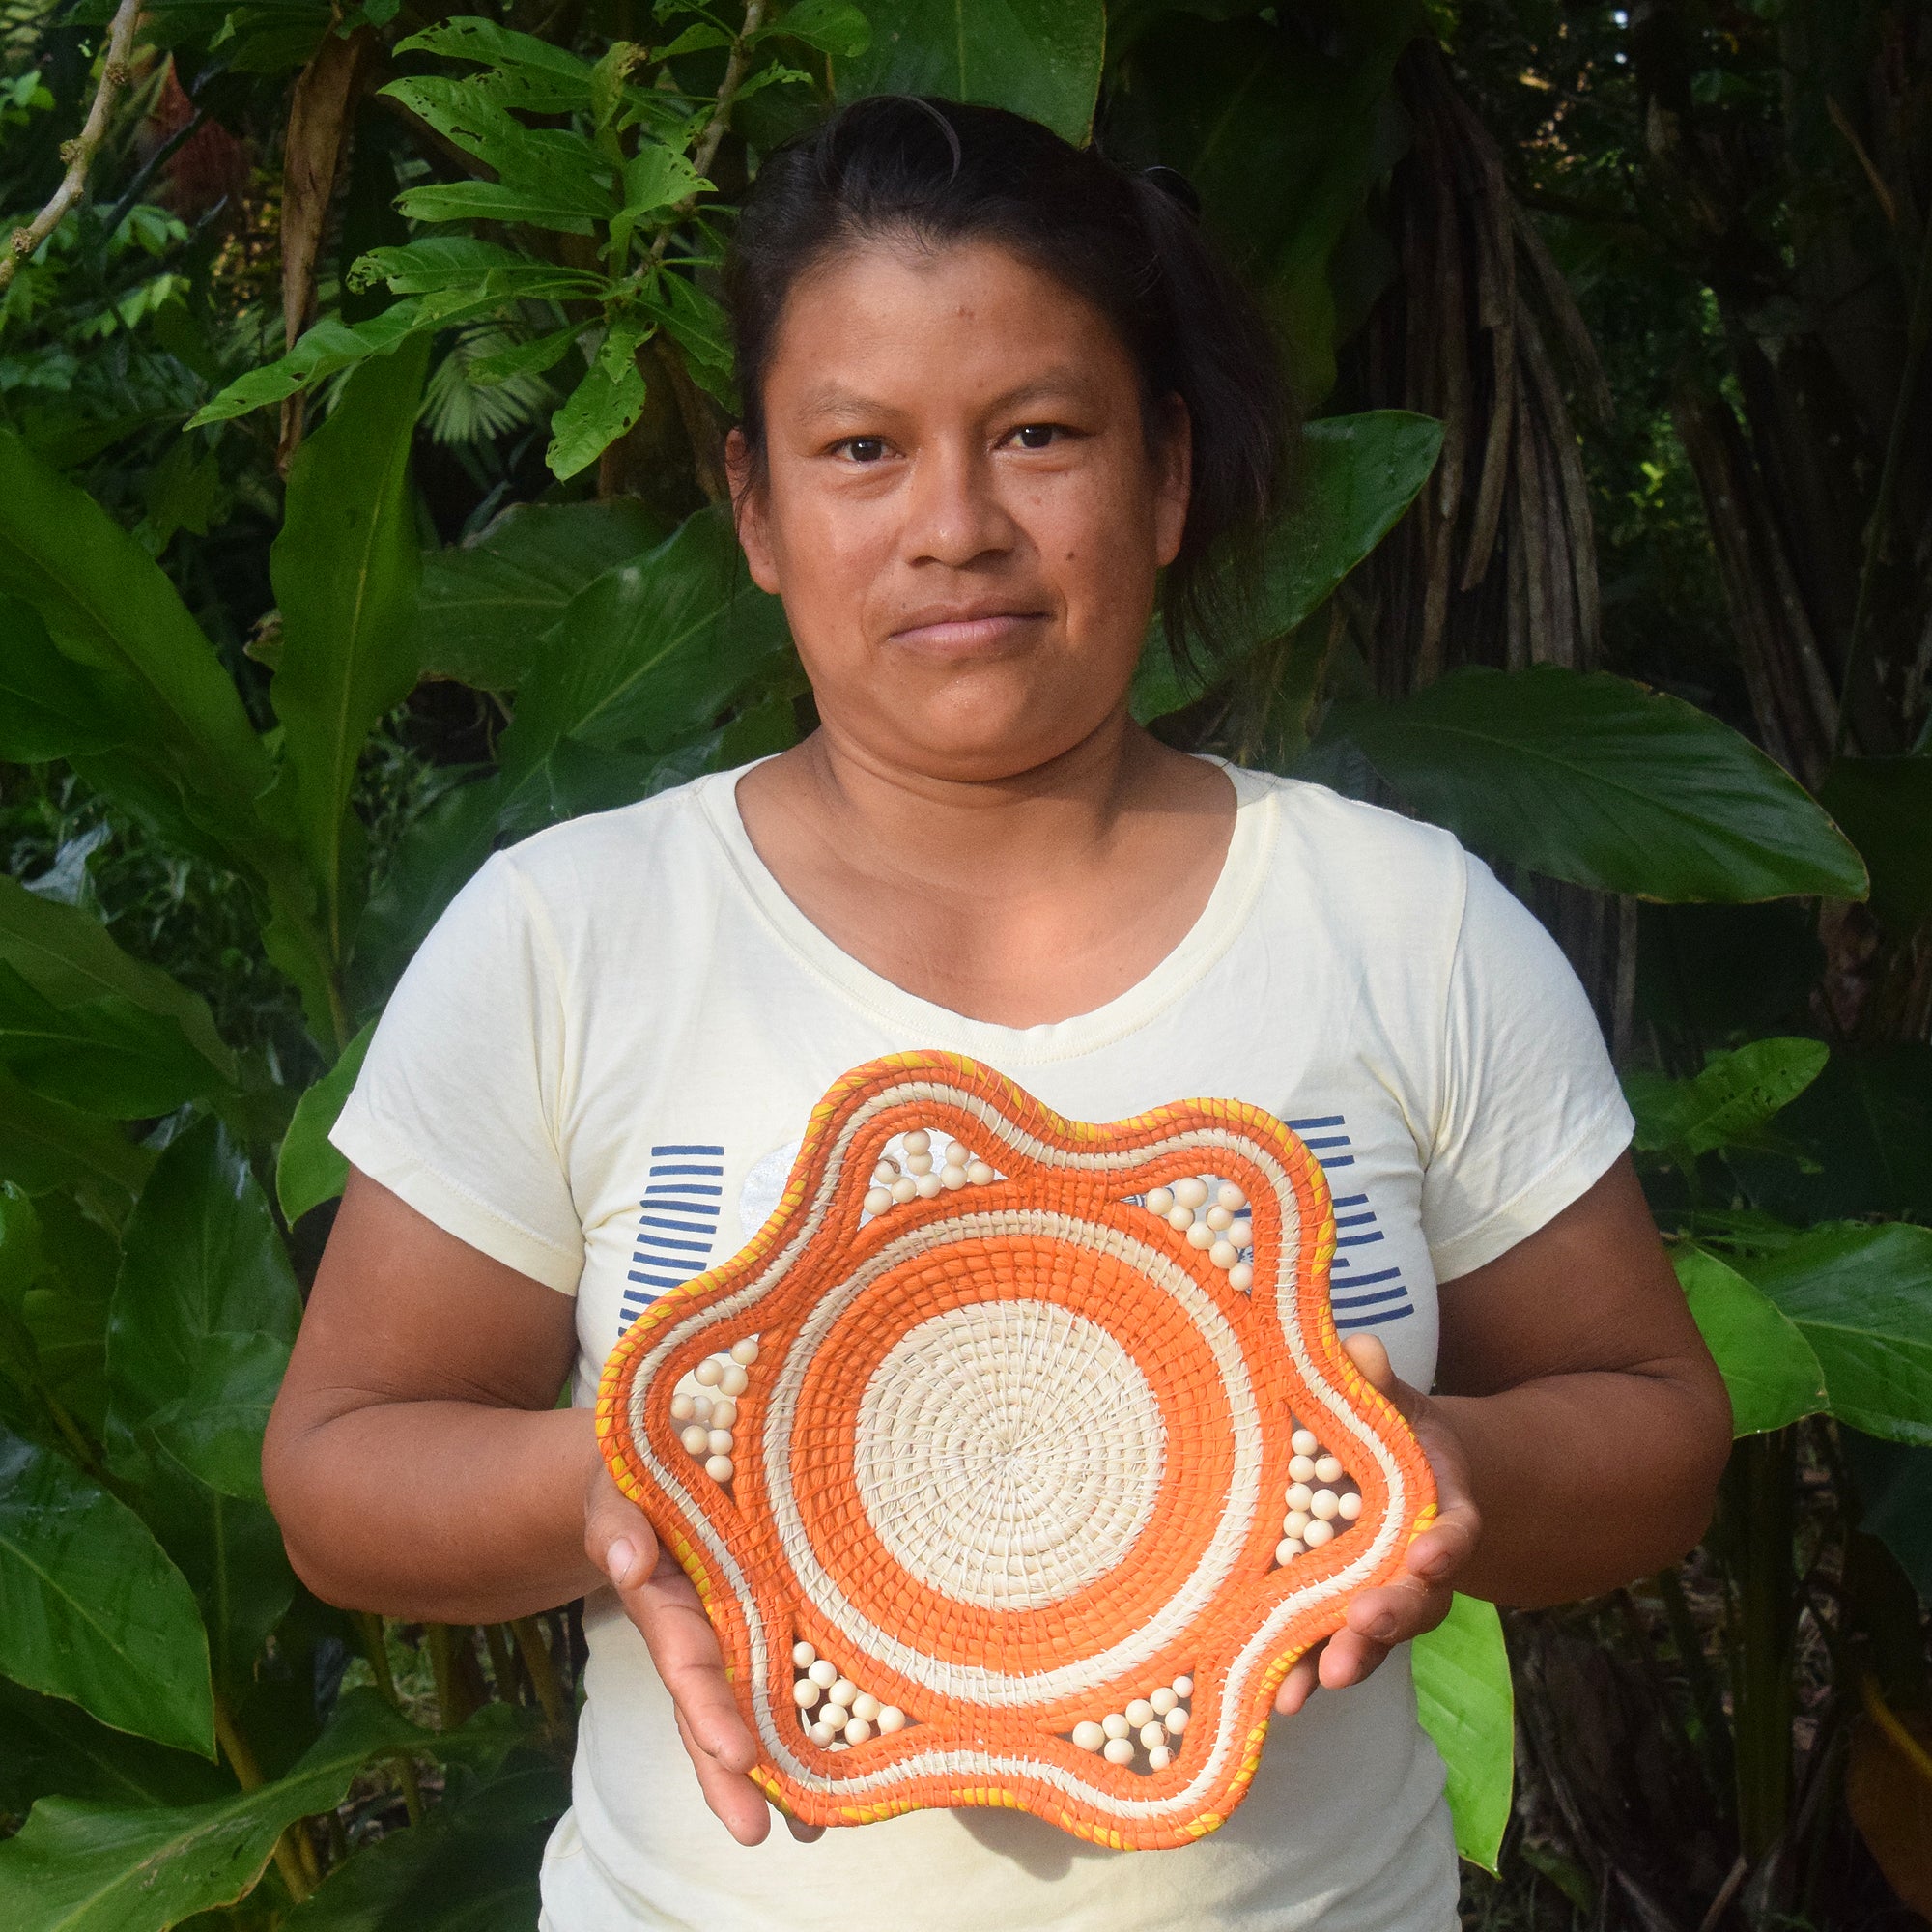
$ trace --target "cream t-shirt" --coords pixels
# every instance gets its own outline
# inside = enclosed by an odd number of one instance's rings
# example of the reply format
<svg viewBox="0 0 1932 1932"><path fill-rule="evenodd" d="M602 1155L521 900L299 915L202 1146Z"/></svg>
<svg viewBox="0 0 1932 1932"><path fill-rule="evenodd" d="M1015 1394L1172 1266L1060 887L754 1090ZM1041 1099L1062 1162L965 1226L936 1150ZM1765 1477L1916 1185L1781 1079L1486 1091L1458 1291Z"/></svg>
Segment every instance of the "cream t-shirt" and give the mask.
<svg viewBox="0 0 1932 1932"><path fill-rule="evenodd" d="M1239 811L1220 876L1193 929L1150 975L1098 1010L1023 1030L972 1021L908 994L846 955L804 918L755 854L737 813L734 772L549 830L492 859L453 902L398 985L333 1138L346 1156L446 1231L577 1301L575 1403L589 1405L606 1355L640 1306L732 1254L775 1207L811 1108L835 1078L880 1054L933 1047L978 1057L1065 1116L1102 1122L1191 1097L1236 1098L1270 1110L1301 1135L1327 1170L1339 1233L1331 1299L1339 1329L1377 1331L1406 1380L1433 1381L1439 1291L1538 1230L1608 1169L1633 1126L1582 989L1542 925L1446 833L1307 784L1232 769ZM551 1841L542 1881L549 1932L1448 1932L1456 1923L1456 1869L1437 1754L1417 1722L1406 1650L1368 1681L1275 1721L1248 1797L1220 1831L1184 1849L1122 1854L1091 1847L1021 1813L927 1811L798 1845L781 1826L761 1847L740 1848L706 1809L644 1645L607 1591L586 1605L589 1660L571 1809Z"/></svg>

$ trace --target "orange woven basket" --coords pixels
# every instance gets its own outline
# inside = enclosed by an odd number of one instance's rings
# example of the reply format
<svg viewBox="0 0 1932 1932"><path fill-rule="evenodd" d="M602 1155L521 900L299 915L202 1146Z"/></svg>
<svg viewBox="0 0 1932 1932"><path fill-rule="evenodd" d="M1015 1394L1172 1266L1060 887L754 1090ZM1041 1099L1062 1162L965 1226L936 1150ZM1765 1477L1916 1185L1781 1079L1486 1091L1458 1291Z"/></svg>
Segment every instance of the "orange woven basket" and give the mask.
<svg viewBox="0 0 1932 1932"><path fill-rule="evenodd" d="M1258 1766L1274 1692L1295 1658L1341 1626L1350 1596L1392 1577L1435 1505L1427 1461L1405 1422L1343 1354L1326 1304L1334 1228L1322 1171L1300 1141L1269 1114L1236 1102L1191 1100L1104 1126L1064 1120L992 1069L958 1055L916 1054L877 1060L838 1081L815 1110L780 1208L735 1258L652 1304L610 1356L598 1393L598 1436L616 1482L644 1511L700 1591L761 1758L753 1776L783 1809L814 1825L860 1824L926 1806L1011 1805L1117 1849L1179 1846L1214 1830L1241 1799Z"/></svg>

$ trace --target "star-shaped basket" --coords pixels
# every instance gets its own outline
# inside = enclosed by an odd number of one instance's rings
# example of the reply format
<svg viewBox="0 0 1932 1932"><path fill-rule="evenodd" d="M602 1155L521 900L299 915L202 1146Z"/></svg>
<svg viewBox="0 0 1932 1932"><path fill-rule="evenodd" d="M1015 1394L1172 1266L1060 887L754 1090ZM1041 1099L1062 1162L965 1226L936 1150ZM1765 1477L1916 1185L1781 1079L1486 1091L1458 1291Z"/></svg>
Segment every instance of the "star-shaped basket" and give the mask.
<svg viewBox="0 0 1932 1932"><path fill-rule="evenodd" d="M1274 1691L1295 1658L1340 1626L1350 1595L1393 1577L1435 1505L1427 1460L1402 1418L1343 1354L1326 1303L1334 1227L1320 1164L1278 1120L1243 1103L1191 1100L1104 1126L1067 1121L975 1060L931 1053L883 1058L839 1079L814 1112L780 1208L735 1258L652 1304L610 1356L599 1391L596 1427L615 1481L646 1514L700 1591L761 1757L753 1776L780 1805L811 1824L857 1824L929 1806L1016 1805L1083 1837L1119 1848L1176 1846L1210 1833L1239 1802L1258 1765Z"/></svg>

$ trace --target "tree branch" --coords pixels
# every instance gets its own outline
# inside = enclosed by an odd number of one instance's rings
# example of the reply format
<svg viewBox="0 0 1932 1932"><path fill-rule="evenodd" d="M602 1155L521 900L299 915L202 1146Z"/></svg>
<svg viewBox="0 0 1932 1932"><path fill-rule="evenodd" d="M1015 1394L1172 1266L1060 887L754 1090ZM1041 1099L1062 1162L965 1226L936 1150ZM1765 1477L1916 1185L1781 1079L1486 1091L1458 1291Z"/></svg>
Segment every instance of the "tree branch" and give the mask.
<svg viewBox="0 0 1932 1932"><path fill-rule="evenodd" d="M32 222L11 234L8 250L0 256L0 293L8 287L21 263L38 248L83 197L92 161L105 135L115 101L130 77L129 57L141 9L141 0L122 0L111 24L107 47L96 95L81 133L61 150L67 169L55 192Z"/></svg>

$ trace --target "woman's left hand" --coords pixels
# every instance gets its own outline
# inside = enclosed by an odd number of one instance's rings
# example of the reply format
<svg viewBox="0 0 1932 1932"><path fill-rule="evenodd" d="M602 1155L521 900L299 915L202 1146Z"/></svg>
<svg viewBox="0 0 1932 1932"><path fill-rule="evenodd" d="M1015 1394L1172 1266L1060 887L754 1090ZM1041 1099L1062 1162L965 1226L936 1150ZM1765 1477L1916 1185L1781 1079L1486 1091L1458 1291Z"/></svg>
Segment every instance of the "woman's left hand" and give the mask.
<svg viewBox="0 0 1932 1932"><path fill-rule="evenodd" d="M1470 1493L1467 1462L1461 1443L1439 1404L1396 1378L1381 1341L1367 1335L1350 1338L1343 1346L1370 1383L1398 1408L1420 1441L1430 1463L1437 1492L1437 1520L1409 1545L1404 1574L1388 1584L1359 1593L1350 1604L1344 1628L1296 1662L1276 1693L1274 1710L1285 1717L1299 1711L1318 1686L1333 1690L1362 1682L1379 1666L1393 1647L1435 1628L1449 1614L1454 1579L1473 1552L1481 1531L1481 1519Z"/></svg>

